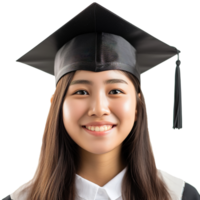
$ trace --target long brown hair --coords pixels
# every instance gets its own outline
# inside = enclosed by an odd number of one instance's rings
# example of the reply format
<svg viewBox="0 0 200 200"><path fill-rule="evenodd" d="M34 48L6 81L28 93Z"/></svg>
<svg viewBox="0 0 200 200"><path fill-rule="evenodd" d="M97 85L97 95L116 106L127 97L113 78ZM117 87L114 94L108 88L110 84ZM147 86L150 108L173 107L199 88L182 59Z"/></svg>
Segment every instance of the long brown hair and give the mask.
<svg viewBox="0 0 200 200"><path fill-rule="evenodd" d="M41 150L37 169L33 178L29 193L27 199L30 200L75 200L75 179L78 156L78 146L71 138L64 127L62 115L62 107L66 93L76 71L67 74L61 78L57 85L51 107L48 115L43 137ZM170 195L164 182L159 178L150 141L147 122L147 118L145 102L140 86L139 81L130 73L122 71L132 82L136 90L135 92L141 94L141 99L136 94L137 108L137 120L127 138L123 141L122 148L122 155L127 167L127 170L124 176L122 187L122 196L123 200L136 200L140 199L147 200L171 200Z"/></svg>

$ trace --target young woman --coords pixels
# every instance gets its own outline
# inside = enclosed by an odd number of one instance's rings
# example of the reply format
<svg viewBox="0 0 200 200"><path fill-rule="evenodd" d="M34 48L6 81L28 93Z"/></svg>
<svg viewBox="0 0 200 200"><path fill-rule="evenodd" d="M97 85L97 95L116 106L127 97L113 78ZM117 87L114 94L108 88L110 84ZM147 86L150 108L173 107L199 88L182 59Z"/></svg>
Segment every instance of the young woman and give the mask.
<svg viewBox="0 0 200 200"><path fill-rule="evenodd" d="M176 54L176 49L165 44L136 28L109 11L94 2L86 9L67 24L19 60L49 73L53 70L56 80L56 89L51 101L51 105L44 132L38 168L32 180L26 183L3 200L96 200L102 199L121 200L136 200L140 199L147 200L200 200L200 196L195 188L182 180L156 168L154 157L149 136L146 109L144 97L140 87L140 78L139 74L172 56ZM94 22L92 16L96 18L95 31L83 31L85 27L77 28L71 35L67 34L70 27L83 24L84 20L88 21L88 29ZM155 56L140 57L135 51L141 51L143 45L147 52L155 49ZM135 47L125 34L129 28L131 36L130 25L133 30ZM51 48L54 36L58 49ZM108 27L113 24L113 32L109 34ZM141 40L145 42L145 37L150 42L138 45ZM120 32L120 26L124 26L125 31ZM157 56L159 49L163 53ZM49 58L46 65L44 58ZM52 65L51 56L55 58Z"/></svg>

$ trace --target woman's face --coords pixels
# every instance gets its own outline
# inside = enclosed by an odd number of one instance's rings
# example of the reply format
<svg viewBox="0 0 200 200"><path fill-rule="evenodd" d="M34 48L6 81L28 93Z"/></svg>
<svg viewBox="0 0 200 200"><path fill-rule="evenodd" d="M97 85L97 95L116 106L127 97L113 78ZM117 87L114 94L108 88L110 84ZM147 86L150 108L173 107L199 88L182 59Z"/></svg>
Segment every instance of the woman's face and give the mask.
<svg viewBox="0 0 200 200"><path fill-rule="evenodd" d="M66 94L62 109L63 109L63 122L66 130L72 139L83 149L94 154L103 154L112 150L121 145L130 132L134 124L136 115L136 97L134 85L132 83L120 70L111 70L100 72L94 72L82 70L77 70L71 83L78 80L86 80L91 82L91 84L82 83L80 84L71 84ZM107 135L103 136L94 136L88 133L82 126L95 121L108 121L118 125ZM120 79L127 83L117 82L104 83L106 81L111 79Z"/></svg>

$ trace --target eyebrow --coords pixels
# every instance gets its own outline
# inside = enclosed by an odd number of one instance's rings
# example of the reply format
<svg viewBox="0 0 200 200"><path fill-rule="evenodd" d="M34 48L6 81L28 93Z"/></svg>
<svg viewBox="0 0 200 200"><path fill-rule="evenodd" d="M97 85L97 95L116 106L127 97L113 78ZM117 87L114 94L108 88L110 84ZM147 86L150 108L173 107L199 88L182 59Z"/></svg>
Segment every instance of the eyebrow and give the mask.
<svg viewBox="0 0 200 200"><path fill-rule="evenodd" d="M118 83L122 83L129 84L127 82L121 79L109 79L107 80L106 81L105 79L104 84L111 84ZM94 83L92 81L86 80L75 80L73 81L72 81L70 85L81 84L87 84L91 85Z"/></svg>

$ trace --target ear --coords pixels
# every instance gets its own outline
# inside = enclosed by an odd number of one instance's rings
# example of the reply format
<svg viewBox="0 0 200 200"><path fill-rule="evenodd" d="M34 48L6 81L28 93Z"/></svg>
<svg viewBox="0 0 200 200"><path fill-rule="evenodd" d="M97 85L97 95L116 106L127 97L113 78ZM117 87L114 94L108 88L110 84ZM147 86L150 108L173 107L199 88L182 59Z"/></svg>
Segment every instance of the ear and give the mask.
<svg viewBox="0 0 200 200"><path fill-rule="evenodd" d="M53 93L51 93L49 97L49 103L51 104L53 100Z"/></svg>

